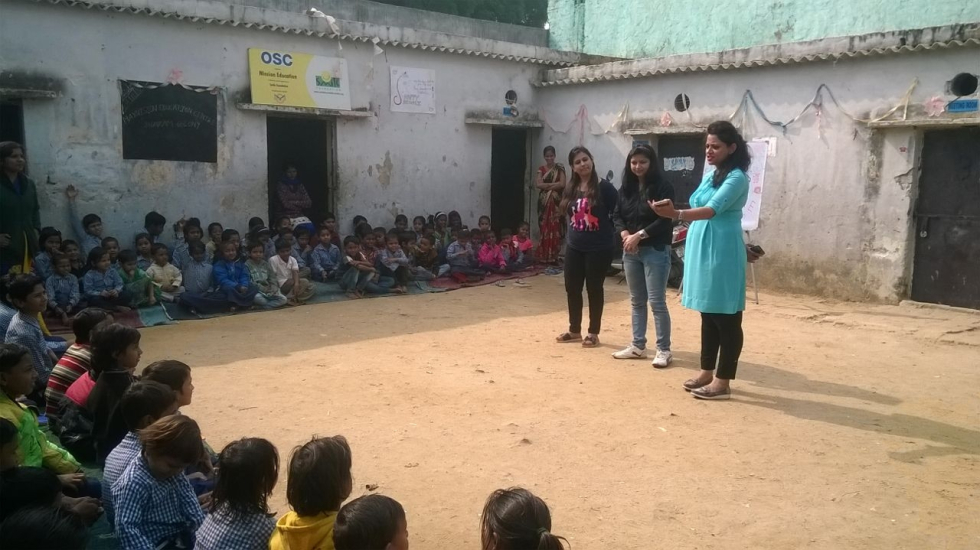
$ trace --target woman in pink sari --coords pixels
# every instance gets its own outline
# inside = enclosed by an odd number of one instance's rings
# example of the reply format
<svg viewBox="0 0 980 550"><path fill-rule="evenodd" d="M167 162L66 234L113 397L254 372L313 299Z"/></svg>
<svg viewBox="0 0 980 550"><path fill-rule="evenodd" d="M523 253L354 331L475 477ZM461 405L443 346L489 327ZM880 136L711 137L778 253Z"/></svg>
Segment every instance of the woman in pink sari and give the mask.
<svg viewBox="0 0 980 550"><path fill-rule="evenodd" d="M556 154L555 147L547 146L544 150L545 165L539 167L535 182L539 192L538 216L541 240L538 250L538 259L545 263L556 263L565 234L565 225L563 221L563 214L559 207L566 182L566 175L564 167L560 164L555 162Z"/></svg>

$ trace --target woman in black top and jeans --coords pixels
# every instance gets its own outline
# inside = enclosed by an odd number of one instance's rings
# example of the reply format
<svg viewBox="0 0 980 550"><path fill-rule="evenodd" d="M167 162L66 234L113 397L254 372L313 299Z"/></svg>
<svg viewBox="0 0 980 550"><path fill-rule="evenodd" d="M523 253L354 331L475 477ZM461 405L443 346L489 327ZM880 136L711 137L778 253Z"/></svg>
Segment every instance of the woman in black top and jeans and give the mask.
<svg viewBox="0 0 980 550"><path fill-rule="evenodd" d="M556 338L559 343L582 342L582 347L597 347L604 301L603 284L616 247L612 215L617 203L618 193L612 184L598 178L591 153L585 147L574 147L567 157L573 173L563 192L561 210L566 212L569 221L564 268L569 317L569 330ZM587 336L582 337L581 330L583 301L582 296L583 284L588 294L590 323Z"/></svg>
<svg viewBox="0 0 980 550"><path fill-rule="evenodd" d="M634 148L627 157L618 204L613 216L615 226L623 240L623 265L631 296L633 340L628 347L613 354L616 359L646 358L647 301L652 309L656 331L657 352L653 362L653 367L664 368L671 363L671 323L666 301L666 287L671 263L670 256L673 224L671 219L659 216L651 209L654 202L675 197L674 188L661 176L657 155L649 146L641 145Z"/></svg>

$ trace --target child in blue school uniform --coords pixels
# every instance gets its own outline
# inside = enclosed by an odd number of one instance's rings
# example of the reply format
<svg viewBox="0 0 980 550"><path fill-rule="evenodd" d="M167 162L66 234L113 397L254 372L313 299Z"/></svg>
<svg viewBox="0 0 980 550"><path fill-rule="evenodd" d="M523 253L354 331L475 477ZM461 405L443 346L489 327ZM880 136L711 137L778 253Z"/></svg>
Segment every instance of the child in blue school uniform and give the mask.
<svg viewBox="0 0 980 550"><path fill-rule="evenodd" d="M279 459L277 450L271 442L258 438L245 438L231 443L224 448L219 456L217 479L207 515L197 534L197 550L216 550L233 549L246 550L266 550L276 526L276 521L269 511L268 500L277 482L279 470Z"/></svg>
<svg viewBox="0 0 980 550"><path fill-rule="evenodd" d="M156 244L161 242L161 235L163 234L166 223L166 218L162 215L155 211L151 211L145 215L144 232L150 235L152 243Z"/></svg>
<svg viewBox="0 0 980 550"><path fill-rule="evenodd" d="M195 546L196 532L204 520L204 514L192 487L183 473L184 469L198 461L204 452L200 429L195 421L184 415L171 415L160 419L140 431L139 438L143 448L142 452L126 469L112 488L117 535L122 548L142 549L167 548L191 548Z"/></svg>
<svg viewBox="0 0 980 550"><path fill-rule="evenodd" d="M153 265L154 261L152 253L152 244L150 236L145 233L140 233L136 235L134 242L137 256L137 267L145 272L149 267Z"/></svg>
<svg viewBox="0 0 980 550"><path fill-rule="evenodd" d="M108 252L97 246L88 255L89 270L85 274L82 280L82 285L85 297L90 306L119 311L128 311L132 296L123 289L124 284L117 270L112 268Z"/></svg>
<svg viewBox="0 0 980 550"><path fill-rule="evenodd" d="M71 267L71 274L77 278L81 285L81 280L87 270L87 264L85 260L82 256L81 250L79 245L76 241L68 239L69 240L63 240L60 249L61 253L69 259Z"/></svg>
<svg viewBox="0 0 980 550"><path fill-rule="evenodd" d="M258 243L263 245L263 257L266 261L276 254L275 245L271 237L271 231L261 224L251 228L247 238L248 245L250 248L252 244Z"/></svg>
<svg viewBox="0 0 980 550"><path fill-rule="evenodd" d="M319 244L314 248L310 254L310 265L313 277L317 281L325 282L334 278L341 261L341 256L339 248L333 242L333 233L328 227L322 227L319 231Z"/></svg>
<svg viewBox="0 0 980 550"><path fill-rule="evenodd" d="M115 526L115 516L113 504L112 487L131 463L139 457L142 451L138 431L146 427L162 417L174 414L178 407L177 396L172 389L162 383L150 380L141 380L128 387L120 399L119 410L128 432L120 443L114 447L105 460L101 500L106 517L111 528Z"/></svg>
<svg viewBox="0 0 980 550"><path fill-rule="evenodd" d="M79 191L72 185L68 185L66 189L66 195L68 199L69 207L69 215L77 237L78 237L82 256L87 256L93 249L101 246L103 227L102 220L98 215L90 213L80 218L78 212L76 201Z"/></svg>
<svg viewBox="0 0 980 550"><path fill-rule="evenodd" d="M194 314L211 314L226 311L233 305L225 299L223 292L214 291L213 266L210 258L203 243L191 243L188 249L192 261L182 270L184 291L178 298L178 304L188 309Z"/></svg>
<svg viewBox="0 0 980 550"><path fill-rule="evenodd" d="M45 227L40 230L39 245L40 252L33 258L33 270L41 279L46 281L54 272L53 259L54 255L59 252L61 244L61 233L53 227Z"/></svg>
<svg viewBox="0 0 980 550"><path fill-rule="evenodd" d="M121 250L119 242L115 237L104 237L101 243L101 248L109 255L110 266L114 269L119 269L118 255Z"/></svg>
<svg viewBox="0 0 980 550"><path fill-rule="evenodd" d="M252 307L258 289L251 281L248 270L243 262L239 261L238 244L232 240L224 241L219 250L220 258L214 263L213 270L214 283L219 292L223 293L223 297L232 304L232 310L239 308L247 309Z"/></svg>
<svg viewBox="0 0 980 550"><path fill-rule="evenodd" d="M191 369L189 365L180 361L170 359L153 362L143 370L141 380L157 382L165 385L173 391L177 399L175 410L179 413L180 407L186 407L192 403L194 388ZM217 461L217 456L205 442L205 455L196 463L185 470L185 475L187 475L195 492L199 496L214 490L214 466Z"/></svg>
<svg viewBox="0 0 980 550"><path fill-rule="evenodd" d="M457 239L450 244L446 249L446 259L450 266L451 273L455 274L459 274L465 277L473 277L482 279L486 273L476 267L477 258L471 243L471 232L467 228L459 231Z"/></svg>
<svg viewBox="0 0 980 550"><path fill-rule="evenodd" d="M56 253L53 263L55 272L45 281L45 287L48 299L48 309L60 317L66 327L69 323L69 316L81 309L81 296L79 282L76 276L71 273L71 263L67 256Z"/></svg>
<svg viewBox="0 0 980 550"><path fill-rule="evenodd" d="M199 224L192 223L189 221L183 227L183 240L174 249L172 256L172 264L179 269L183 269L184 266L191 261L189 250L190 243L195 242L201 242L203 238L203 230Z"/></svg>
<svg viewBox="0 0 980 550"><path fill-rule="evenodd" d="M312 236L310 230L306 227L296 227L293 233L294 239L291 254L302 267L310 268L310 258L313 248L311 242Z"/></svg>

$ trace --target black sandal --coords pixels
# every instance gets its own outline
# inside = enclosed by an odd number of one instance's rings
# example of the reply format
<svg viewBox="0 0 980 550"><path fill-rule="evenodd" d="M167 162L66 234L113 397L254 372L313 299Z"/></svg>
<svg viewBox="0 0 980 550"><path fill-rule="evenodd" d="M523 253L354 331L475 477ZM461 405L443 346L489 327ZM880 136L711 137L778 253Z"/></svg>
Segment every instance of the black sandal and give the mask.
<svg viewBox="0 0 980 550"><path fill-rule="evenodd" d="M599 339L597 335L588 334L582 341L582 346L588 348L593 348L599 346Z"/></svg>
<svg viewBox="0 0 980 550"><path fill-rule="evenodd" d="M566 332L559 335L556 339L556 343L567 343L582 342L582 335L575 335L569 332Z"/></svg>

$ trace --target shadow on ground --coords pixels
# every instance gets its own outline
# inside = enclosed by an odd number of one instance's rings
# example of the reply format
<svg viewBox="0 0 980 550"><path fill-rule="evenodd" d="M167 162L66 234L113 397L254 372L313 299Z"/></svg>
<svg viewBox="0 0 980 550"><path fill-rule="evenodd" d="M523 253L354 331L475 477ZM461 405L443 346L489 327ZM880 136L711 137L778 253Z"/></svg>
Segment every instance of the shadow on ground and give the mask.
<svg viewBox="0 0 980 550"><path fill-rule="evenodd" d="M923 449L888 453L893 460L909 463L918 463L925 458L967 454L980 455L980 431L973 430L920 417L897 413L885 414L865 409L790 397L778 393L788 391L852 399L891 406L901 404L900 399L857 387L811 379L801 374L755 363L739 362L738 384L735 390L737 403L772 409L805 420L816 421L899 437L929 441L939 445L928 445ZM680 352L675 354L678 366L692 370L699 370L699 354ZM746 391L746 383L762 388L776 391L776 393L759 393Z"/></svg>

